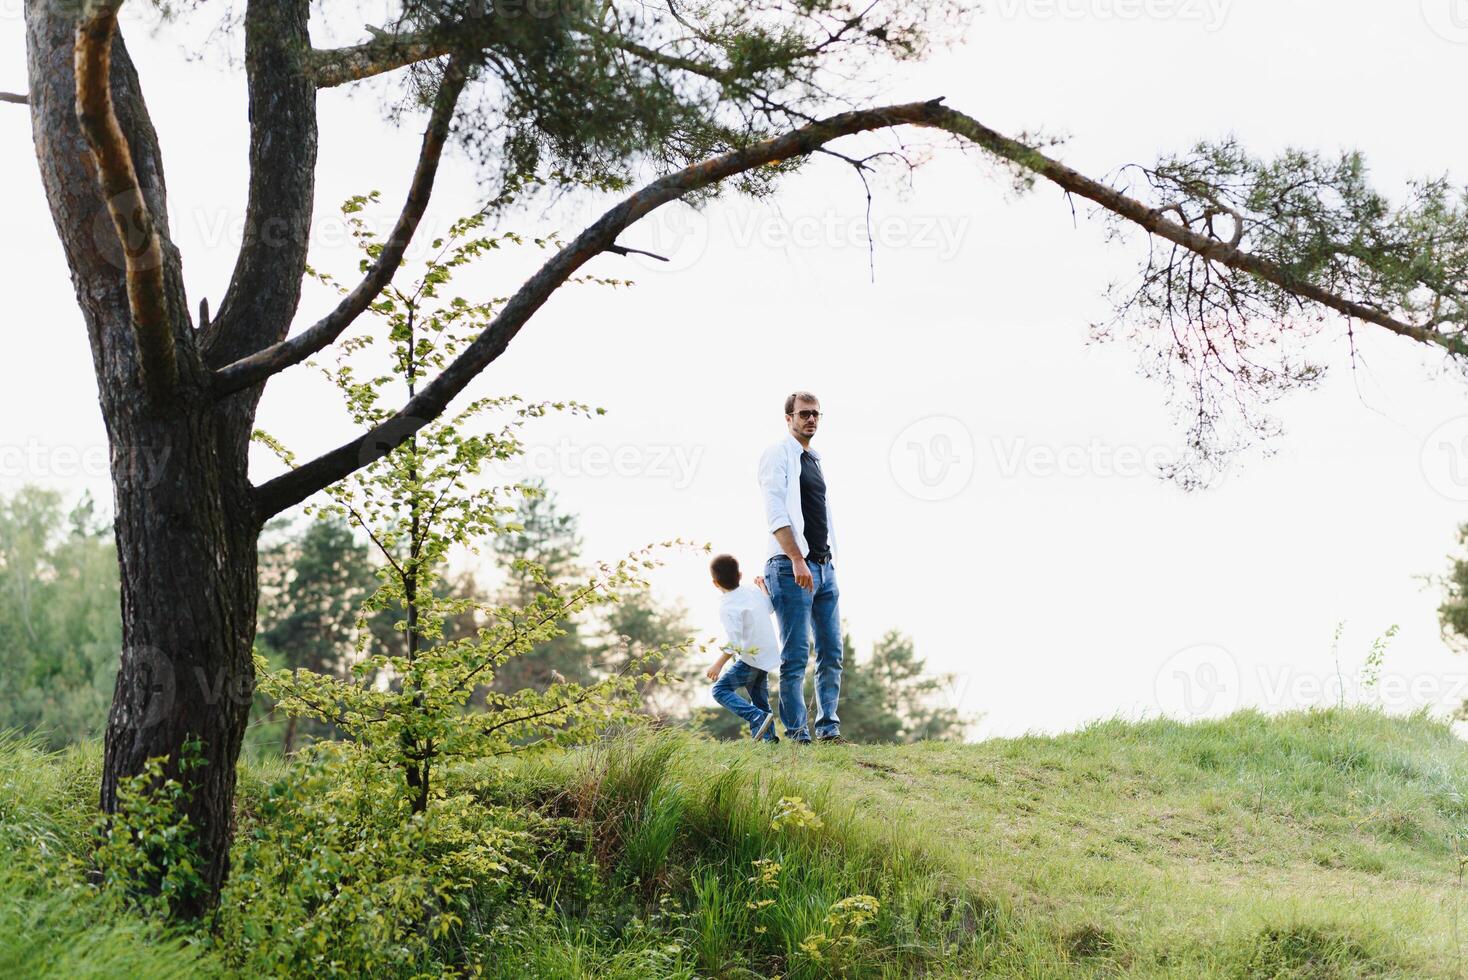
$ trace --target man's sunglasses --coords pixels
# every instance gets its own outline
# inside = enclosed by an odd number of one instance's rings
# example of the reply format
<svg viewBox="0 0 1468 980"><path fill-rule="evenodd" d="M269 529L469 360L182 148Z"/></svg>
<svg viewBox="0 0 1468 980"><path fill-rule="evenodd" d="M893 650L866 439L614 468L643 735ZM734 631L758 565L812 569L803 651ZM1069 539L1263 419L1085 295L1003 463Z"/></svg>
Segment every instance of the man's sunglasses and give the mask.
<svg viewBox="0 0 1468 980"><path fill-rule="evenodd" d="M818 410L802 410L792 413L797 416L802 420L820 419L822 413Z"/></svg>

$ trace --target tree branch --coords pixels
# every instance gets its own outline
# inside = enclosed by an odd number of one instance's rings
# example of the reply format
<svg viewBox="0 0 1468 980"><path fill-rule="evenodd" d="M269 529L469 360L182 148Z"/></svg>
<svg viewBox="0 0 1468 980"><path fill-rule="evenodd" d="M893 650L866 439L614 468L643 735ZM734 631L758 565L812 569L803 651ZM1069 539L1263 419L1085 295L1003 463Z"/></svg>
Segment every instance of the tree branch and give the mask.
<svg viewBox="0 0 1468 980"><path fill-rule="evenodd" d="M297 309L305 269L314 199L318 136L315 88L307 73L309 0L248 0L245 16L245 51L250 127L248 196L242 237L230 282L208 327L201 327L200 344L210 368L230 363L284 338ZM247 438L254 401L240 398L230 411L238 415Z"/></svg>
<svg viewBox="0 0 1468 980"><path fill-rule="evenodd" d="M508 38L495 16L471 18L427 30L395 34L383 33L362 44L334 49L312 49L309 58L309 70L318 88L327 88L360 80L447 54L455 50L484 49ZM729 70L649 48L616 33L599 30L594 24L580 24L576 29L644 61L691 73L722 84L730 83L732 77ZM818 53L812 50L802 53L809 56Z"/></svg>
<svg viewBox="0 0 1468 980"><path fill-rule="evenodd" d="M308 56L308 71L318 89L333 87L384 73L461 50L485 47L504 37L494 16L468 18L457 23L429 30L398 34L381 33L366 43L335 49L313 49Z"/></svg>
<svg viewBox="0 0 1468 980"><path fill-rule="evenodd" d="M736 174L813 152L839 137L902 124L944 130L1041 176L1070 193L1081 196L1204 259L1251 274L1351 317L1376 324L1405 337L1440 346L1456 354L1468 353L1461 342L1300 280L1275 264L1165 218L1165 214L1073 170L1030 147L1002 135L936 100L844 113L694 165L653 182L612 208L542 266L507 302L493 322L430 383L395 414L365 434L257 488L256 501L263 517L280 512L388 453L441 414L451 400L504 351L512 339L555 290L592 257L616 249L616 237L631 224L670 201Z"/></svg>
<svg viewBox="0 0 1468 980"><path fill-rule="evenodd" d="M645 256L661 262L666 262L671 261L667 257L650 251L613 244L606 247L605 251L609 253L621 256L629 256L635 254Z"/></svg>
<svg viewBox="0 0 1468 980"><path fill-rule="evenodd" d="M27 94L21 94L6 92L0 92L0 102L27 105L29 104L29 98Z"/></svg>
<svg viewBox="0 0 1468 980"><path fill-rule="evenodd" d="M619 203L557 253L507 301L491 324L452 362L396 414L363 435L257 488L257 501L262 517L280 512L386 454L441 414L451 399L503 352L518 331L558 288L590 259L609 249L623 230L655 209L686 194L742 172L810 152L829 141L859 132L930 119L941 106L935 101L844 113L782 135L705 161L659 179Z"/></svg>
<svg viewBox="0 0 1468 980"><path fill-rule="evenodd" d="M1422 326L1404 322L1377 308L1356 302L1291 275L1285 268L1242 250L1233 244L1192 230L1181 223L1163 217L1171 208L1155 209L1085 176L1030 147L1002 135L960 112L941 106L931 123L919 123L948 131L1045 178L1069 192L1085 198L1115 214L1210 261L1253 275L1292 293L1353 318L1373 323L1401 336L1440 347L1455 355L1468 355L1468 348L1461 340Z"/></svg>
<svg viewBox="0 0 1468 980"><path fill-rule="evenodd" d="M387 241L359 284L347 294L331 312L303 332L218 369L213 376L214 393L223 396L260 383L272 375L303 360L330 344L369 306L396 273L426 209L457 104L467 78L463 63L456 57L450 61L435 98L433 111L422 141L419 157L403 208Z"/></svg>
<svg viewBox="0 0 1468 980"><path fill-rule="evenodd" d="M112 41L116 31L116 5L103 3L78 22L74 40L76 117L88 144L99 182L124 256L126 289L144 389L154 403L162 403L172 395L178 380L175 346L169 317L162 242L151 212L141 190L128 142L115 114L110 87Z"/></svg>

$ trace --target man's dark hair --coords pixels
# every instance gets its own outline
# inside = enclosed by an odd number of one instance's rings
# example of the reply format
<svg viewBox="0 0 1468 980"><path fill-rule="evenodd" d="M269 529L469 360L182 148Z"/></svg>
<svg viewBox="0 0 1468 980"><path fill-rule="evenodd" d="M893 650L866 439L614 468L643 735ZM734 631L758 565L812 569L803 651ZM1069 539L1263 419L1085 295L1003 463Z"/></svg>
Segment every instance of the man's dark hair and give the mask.
<svg viewBox="0 0 1468 980"><path fill-rule="evenodd" d="M741 574L737 559L730 554L720 554L711 561L710 568L714 579L721 587L731 590L740 586Z"/></svg>
<svg viewBox="0 0 1468 980"><path fill-rule="evenodd" d="M794 413L797 400L802 400L814 403L819 405L819 399L813 394L807 391L797 391L786 397L784 408L784 414L789 415Z"/></svg>

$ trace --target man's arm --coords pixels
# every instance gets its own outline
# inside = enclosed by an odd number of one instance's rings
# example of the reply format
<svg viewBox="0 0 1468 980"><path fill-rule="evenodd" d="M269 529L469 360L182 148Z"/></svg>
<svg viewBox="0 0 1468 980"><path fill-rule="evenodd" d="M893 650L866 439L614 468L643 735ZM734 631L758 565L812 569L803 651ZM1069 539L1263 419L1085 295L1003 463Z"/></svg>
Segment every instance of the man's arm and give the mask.
<svg viewBox="0 0 1468 980"><path fill-rule="evenodd" d="M791 560L793 570L797 584L808 591L813 591L813 578L806 560L800 553L791 527L787 526L774 530L774 535L782 550Z"/></svg>

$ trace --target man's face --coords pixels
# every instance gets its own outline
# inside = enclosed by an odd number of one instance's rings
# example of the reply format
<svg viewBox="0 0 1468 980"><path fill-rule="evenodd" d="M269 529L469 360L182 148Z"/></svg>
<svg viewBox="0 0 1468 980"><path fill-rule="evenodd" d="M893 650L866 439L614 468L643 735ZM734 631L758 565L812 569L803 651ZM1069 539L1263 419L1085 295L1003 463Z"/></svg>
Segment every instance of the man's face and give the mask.
<svg viewBox="0 0 1468 980"><path fill-rule="evenodd" d="M808 440L816 433L820 418L820 407L818 402L797 399L792 413L786 416L790 432L794 436Z"/></svg>

